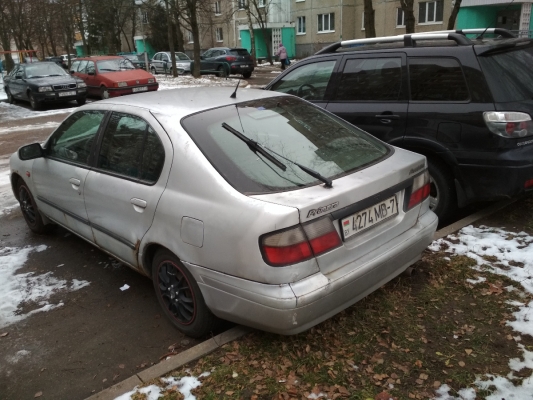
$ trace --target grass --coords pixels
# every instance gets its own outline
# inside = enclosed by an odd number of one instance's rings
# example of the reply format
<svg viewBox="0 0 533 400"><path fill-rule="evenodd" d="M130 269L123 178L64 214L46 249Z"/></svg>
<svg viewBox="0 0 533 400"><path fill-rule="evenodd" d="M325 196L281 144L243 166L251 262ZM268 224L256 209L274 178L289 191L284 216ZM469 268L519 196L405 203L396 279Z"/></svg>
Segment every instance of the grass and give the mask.
<svg viewBox="0 0 533 400"><path fill-rule="evenodd" d="M416 265L417 273L411 277L400 276L358 303L308 331L298 335L287 337L257 331L222 348L191 365L173 372L172 376L198 375L205 371L212 371L211 375L202 379L202 385L194 391L199 399L305 399L313 393L324 393L331 399L380 399L380 393L386 392L383 398L411 399L425 399L434 397L436 388L445 383L455 391L472 386L477 376L485 374L508 375L508 360L521 355L513 336L517 336L504 322L510 319L515 308L507 304L507 300L520 300L517 291L509 292L498 289L514 283L504 277L473 270L474 260L460 255L446 260L446 254L427 251ZM502 221L521 222L521 228L532 235L533 203L529 197L519 205L523 211L517 211L516 206L501 215ZM487 280L474 286L465 281L469 278L474 279L482 274ZM533 348L533 338L523 336L521 343L529 349ZM164 400L179 398L175 391L167 390ZM478 391L478 398L482 398L489 393ZM524 376L530 376L532 371L521 371Z"/></svg>

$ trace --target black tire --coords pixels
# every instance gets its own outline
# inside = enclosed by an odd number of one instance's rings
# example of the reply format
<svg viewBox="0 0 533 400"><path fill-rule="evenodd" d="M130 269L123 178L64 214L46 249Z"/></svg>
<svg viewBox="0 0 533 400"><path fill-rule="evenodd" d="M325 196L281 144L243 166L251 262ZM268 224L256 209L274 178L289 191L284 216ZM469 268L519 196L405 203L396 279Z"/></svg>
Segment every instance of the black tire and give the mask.
<svg viewBox="0 0 533 400"><path fill-rule="evenodd" d="M31 106L33 110L37 110L36 111L41 109L41 103L36 100L34 95L30 92L28 95L30 103Z"/></svg>
<svg viewBox="0 0 533 400"><path fill-rule="evenodd" d="M35 202L34 198L31 192L25 183L21 179L17 186L18 198L22 213L27 224L31 231L38 234L42 234L46 233L50 230L52 226L44 224L42 217Z"/></svg>
<svg viewBox="0 0 533 400"><path fill-rule="evenodd" d="M453 214L457 207L457 200L455 187L453 178L448 168L441 162L429 159L428 162L428 167L430 178L430 182L431 186L430 191L430 209L437 214L440 220L445 220Z"/></svg>
<svg viewBox="0 0 533 400"><path fill-rule="evenodd" d="M183 265L176 256L167 250L161 249L154 255L152 266L152 279L157 298L165 314L180 331L188 336L196 338L204 337L215 329L221 321L214 316L206 305L198 285L190 273Z"/></svg>
<svg viewBox="0 0 533 400"><path fill-rule="evenodd" d="M86 99L84 98L80 99L77 99L76 101L78 106L81 106L85 104L86 103Z"/></svg>
<svg viewBox="0 0 533 400"><path fill-rule="evenodd" d="M247 73L243 73L243 78L246 79L250 78L252 74L252 72L245 72Z"/></svg>
<svg viewBox="0 0 533 400"><path fill-rule="evenodd" d="M15 99L14 98L10 92L11 91L7 88L5 88L5 90L7 97L7 101L9 104L13 104L15 103Z"/></svg>
<svg viewBox="0 0 533 400"><path fill-rule="evenodd" d="M224 78L227 77L227 72L224 66L219 66L217 70L217 76L220 77Z"/></svg>
<svg viewBox="0 0 533 400"><path fill-rule="evenodd" d="M153 65L151 68L150 66L150 72L153 74L151 75L155 75L157 72L156 73L156 69Z"/></svg>
<svg viewBox="0 0 533 400"><path fill-rule="evenodd" d="M109 91L105 86L101 86L100 91L100 97L102 100L110 98Z"/></svg>

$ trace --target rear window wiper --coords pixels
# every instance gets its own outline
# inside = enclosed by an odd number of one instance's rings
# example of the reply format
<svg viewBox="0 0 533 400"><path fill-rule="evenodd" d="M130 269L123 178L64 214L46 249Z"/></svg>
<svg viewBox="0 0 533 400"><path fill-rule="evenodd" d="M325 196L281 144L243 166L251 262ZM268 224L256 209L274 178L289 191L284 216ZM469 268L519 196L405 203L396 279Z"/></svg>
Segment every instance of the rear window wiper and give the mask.
<svg viewBox="0 0 533 400"><path fill-rule="evenodd" d="M222 127L232 133L248 145L248 146L252 151L257 152L261 154L266 158L277 166L284 171L286 170L286 166L274 157L268 152L270 152L284 159L297 166L309 175L325 183L325 187L330 188L332 187L332 180L327 178L323 176L319 173L294 161L282 156L274 151L268 148L261 145L257 142L249 138L233 128L225 122L222 123Z"/></svg>

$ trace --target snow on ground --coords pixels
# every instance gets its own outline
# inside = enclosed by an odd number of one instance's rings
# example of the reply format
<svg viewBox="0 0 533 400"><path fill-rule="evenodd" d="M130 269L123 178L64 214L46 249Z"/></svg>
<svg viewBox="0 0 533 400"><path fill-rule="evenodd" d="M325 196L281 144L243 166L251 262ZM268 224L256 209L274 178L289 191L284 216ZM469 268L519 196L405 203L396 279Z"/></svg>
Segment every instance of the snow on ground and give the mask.
<svg viewBox="0 0 533 400"><path fill-rule="evenodd" d="M3 79L2 73L0 73L0 102L4 100L7 100L7 96L4 90Z"/></svg>
<svg viewBox="0 0 533 400"><path fill-rule="evenodd" d="M38 117L47 116L58 114L65 114L70 113L78 107L74 107L59 109L53 109L41 111L36 111L29 109L24 108L13 104L9 104L5 102L0 102L0 112L2 115L2 122L6 121L19 120Z"/></svg>
<svg viewBox="0 0 533 400"><path fill-rule="evenodd" d="M195 400L196 398L191 392L202 384L198 378L207 377L211 374L208 372L204 372L197 378L192 376L187 376L177 379L173 377L159 379L166 386L162 388L156 385L152 385L141 388L136 388L132 391L115 398L115 400L131 400L133 395L139 394L143 394L146 396L146 400L155 400L159 399L163 391L170 389L174 387L184 396L184 400Z"/></svg>
<svg viewBox="0 0 533 400"><path fill-rule="evenodd" d="M20 126L11 127L7 128L0 128L0 135L10 133L17 131L24 131L41 129L50 128L55 128L59 126L60 122L54 122L50 121L45 123L37 124L32 124Z"/></svg>
<svg viewBox="0 0 533 400"><path fill-rule="evenodd" d="M197 87L204 87L208 86L213 87L235 87L238 81L235 79L220 78L213 75L206 75L196 78L189 74L179 76L175 78L170 75L157 74L156 78L159 85L159 90L165 90L178 88ZM241 80L240 86L245 86L248 84L246 80Z"/></svg>
<svg viewBox="0 0 533 400"><path fill-rule="evenodd" d="M11 213L14 208L18 207L18 203L13 194L9 177L10 175L9 162L9 158L3 156L0 160L0 218L2 215Z"/></svg>
<svg viewBox="0 0 533 400"><path fill-rule="evenodd" d="M502 229L483 226L477 227L469 226L464 228L455 235L435 241L429 246L430 250L437 251L442 250L453 255L464 255L473 259L478 263L473 268L481 273L487 272L505 276L517 282L522 288L525 293L533 294L533 237L524 232L509 232ZM531 400L533 396L533 375L525 378L516 377L514 373L526 368L533 369L533 352L528 351L524 346L518 343L519 349L523 352L522 359L515 358L509 361L510 372L506 377L490 375L478 376L474 383L479 389L488 390L495 388L486 399L491 400L511 399L518 400ZM521 334L533 336L533 301L527 302L518 302L514 301L509 304L518 307L518 311L513 313L514 320L506 322L514 330ZM437 395L436 400L468 400L476 398L472 389L463 389L458 392L459 397L455 397L449 394L450 389L447 385L443 385L436 391ZM472 284L477 284L484 281L484 277L479 276L477 280L468 280ZM493 262L487 261L484 257L490 257L498 261ZM516 336L515 341L519 341L521 336ZM516 290L512 286L506 290Z"/></svg>
<svg viewBox="0 0 533 400"><path fill-rule="evenodd" d="M88 281L74 280L70 283L65 280L56 279L51 272L39 275L33 272L17 273L19 269L23 267L32 252L41 252L47 249L47 245L29 246L23 248L7 247L0 249L0 329L22 320L38 312L48 311L63 305L61 301L56 304L51 304L48 300L55 292L74 291L89 285ZM33 310L23 313L19 307L23 305L38 305Z"/></svg>

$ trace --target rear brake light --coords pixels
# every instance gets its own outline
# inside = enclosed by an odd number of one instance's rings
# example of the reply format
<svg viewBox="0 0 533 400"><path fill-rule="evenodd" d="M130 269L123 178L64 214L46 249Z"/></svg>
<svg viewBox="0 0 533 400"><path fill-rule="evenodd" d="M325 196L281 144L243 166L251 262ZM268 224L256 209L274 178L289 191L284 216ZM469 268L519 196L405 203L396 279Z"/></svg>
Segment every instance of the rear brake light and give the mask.
<svg viewBox="0 0 533 400"><path fill-rule="evenodd" d="M236 57L232 56L227 56L225 57L227 61L231 62L236 61Z"/></svg>
<svg viewBox="0 0 533 400"><path fill-rule="evenodd" d="M533 135L533 123L529 114L520 112L484 112L483 116L486 124L490 131L500 136L508 138L518 138Z"/></svg>
<svg viewBox="0 0 533 400"><path fill-rule="evenodd" d="M430 191L430 187L429 174L427 170L421 174L414 178L413 184L406 211L416 206L429 197Z"/></svg>
<svg viewBox="0 0 533 400"><path fill-rule="evenodd" d="M533 186L533 179L530 179L525 182L524 187L526 189L532 188Z"/></svg>
<svg viewBox="0 0 533 400"><path fill-rule="evenodd" d="M261 248L266 263L273 266L284 266L298 263L312 258L340 246L342 242L329 217L326 217L302 226L298 226L276 233L265 235L260 239Z"/></svg>

